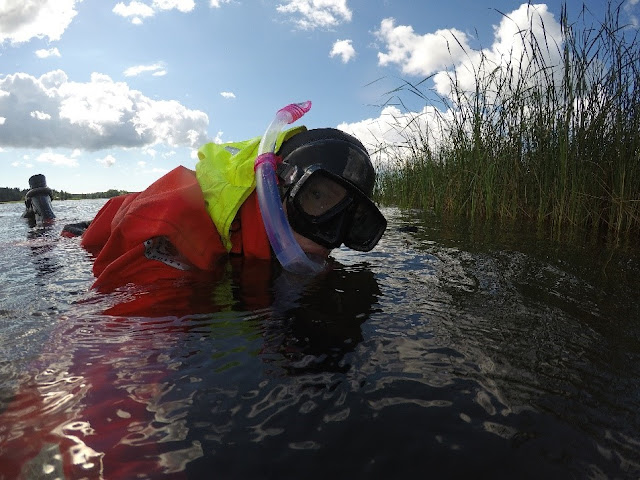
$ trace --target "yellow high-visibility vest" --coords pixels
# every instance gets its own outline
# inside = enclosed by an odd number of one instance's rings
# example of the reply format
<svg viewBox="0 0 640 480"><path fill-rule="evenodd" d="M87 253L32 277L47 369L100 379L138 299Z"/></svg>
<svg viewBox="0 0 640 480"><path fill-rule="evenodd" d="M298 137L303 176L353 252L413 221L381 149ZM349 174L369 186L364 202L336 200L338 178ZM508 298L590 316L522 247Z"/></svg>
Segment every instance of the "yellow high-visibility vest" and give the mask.
<svg viewBox="0 0 640 480"><path fill-rule="evenodd" d="M215 225L227 251L231 250L231 240L230 229L236 215L241 206L255 188L256 184L254 169L254 163L257 156L261 136L249 140L220 144L208 143L201 147L198 152L199 161L196 165L196 177L203 193L207 210ZM279 133L276 142L276 153L284 141L296 134L307 129L303 125Z"/></svg>

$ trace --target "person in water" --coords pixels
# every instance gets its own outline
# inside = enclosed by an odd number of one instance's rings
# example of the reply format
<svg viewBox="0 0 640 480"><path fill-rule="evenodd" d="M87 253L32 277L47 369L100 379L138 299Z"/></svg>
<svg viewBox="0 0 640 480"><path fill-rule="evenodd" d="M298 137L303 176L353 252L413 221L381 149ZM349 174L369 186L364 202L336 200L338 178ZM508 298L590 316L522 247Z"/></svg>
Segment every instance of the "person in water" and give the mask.
<svg viewBox="0 0 640 480"><path fill-rule="evenodd" d="M93 287L107 289L128 283L147 284L162 279L180 278L187 271L215 271L222 257L238 256L251 261L271 260L273 254L265 228L255 190L254 164L260 137L248 141L223 144L209 143L200 148L195 171L179 166L142 191L112 198L104 205L82 234L81 244L95 255L93 270L96 280ZM278 188L283 208L296 240L306 255L326 258L331 250L343 245L358 251L370 251L378 242L386 229L386 220L371 199L375 180L375 171L366 149L355 137L337 129L296 127L280 133L276 142ZM62 234L74 234L66 227Z"/></svg>
<svg viewBox="0 0 640 480"><path fill-rule="evenodd" d="M330 270L322 279L332 282L334 298L323 295L315 303L291 301L293 286L305 283L299 277L277 276L284 283L282 299L263 299L265 289L256 274L270 270L273 255L257 196L254 166L261 138L220 145L211 143L201 147L195 171L177 166L143 191L109 199L91 222L64 229L65 236L81 232L81 244L95 255L93 269L96 279L94 286L103 292L129 283L152 286L116 299L98 316L90 315L93 298L75 319L59 322L45 351L34 368L45 373L22 386L0 416L0 465L6 478L29 478L43 471L66 478L119 478L152 477L169 469L164 462L171 447L184 439L163 434L164 424L173 422L162 418L160 402L174 367L163 368L154 358L179 341L181 331L188 336L193 323L170 322L154 331L140 325L149 318L174 315L178 318L197 313L215 311L216 291L209 280L196 293L198 302L191 302L191 290L174 284L191 272L211 280L224 270L223 259L242 262L242 272L251 276L248 282L239 282L239 290L245 289L242 311L254 311L275 304L283 319L301 318L283 330L280 321L269 322L263 350L269 359L286 348L288 359L296 348L305 355L297 336L304 338L311 349L333 342L324 368L341 368L339 354L359 342L360 325L376 298L376 282L370 271L346 275ZM279 199L298 243L305 253L326 258L331 250L342 245L365 252L375 247L386 229L386 220L371 199L376 174L366 149L356 138L339 130L327 128L307 130L303 127L281 132L276 141ZM85 336L84 322L90 322L93 342L74 341L74 335ZM357 299L340 308L340 300L352 291ZM124 333L112 342L113 331ZM49 380L58 375L70 381ZM315 312L312 303L326 308ZM130 334L138 328L146 334ZM318 294L313 288L306 295Z"/></svg>
<svg viewBox="0 0 640 480"><path fill-rule="evenodd" d="M51 202L53 195L52 190L47 186L46 177L42 174L31 175L28 181L30 189L25 196L25 211L22 216L28 220L30 227L38 225L45 225L52 222L55 218Z"/></svg>

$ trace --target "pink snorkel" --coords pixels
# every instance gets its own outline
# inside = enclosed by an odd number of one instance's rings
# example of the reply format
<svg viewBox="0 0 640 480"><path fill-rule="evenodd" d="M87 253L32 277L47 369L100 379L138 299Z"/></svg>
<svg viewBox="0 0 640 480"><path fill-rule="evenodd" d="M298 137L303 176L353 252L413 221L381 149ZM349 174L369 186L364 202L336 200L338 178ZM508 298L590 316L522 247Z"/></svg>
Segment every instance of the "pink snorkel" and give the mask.
<svg viewBox="0 0 640 480"><path fill-rule="evenodd" d="M258 155L255 162L256 187L260 209L266 231L274 253L284 269L293 273L310 275L318 273L325 268L325 260L315 261L309 258L300 247L295 239L291 228L284 212L277 183L276 168L279 159L275 154L276 140L283 127L296 121L311 109L311 102L307 101L299 104L291 104L279 110L263 136L259 146Z"/></svg>

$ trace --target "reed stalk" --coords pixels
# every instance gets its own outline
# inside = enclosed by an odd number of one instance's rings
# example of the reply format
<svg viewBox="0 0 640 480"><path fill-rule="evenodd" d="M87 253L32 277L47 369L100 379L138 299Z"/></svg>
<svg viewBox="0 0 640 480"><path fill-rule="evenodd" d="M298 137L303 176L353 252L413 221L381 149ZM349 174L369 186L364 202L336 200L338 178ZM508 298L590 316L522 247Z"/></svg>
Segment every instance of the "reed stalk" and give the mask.
<svg viewBox="0 0 640 480"><path fill-rule="evenodd" d="M640 47L636 31L620 24L620 8L610 4L606 18L596 23L584 7L575 22L569 22L566 5L561 13L562 43L551 45L545 34L534 36L532 30L521 30L523 48L522 59L498 66L485 57L473 67L475 87L472 91L464 90L455 70L449 72L451 94L436 97L421 84L416 85L406 82L391 93L401 98L404 94L419 95L438 114L428 122L420 121L419 113L409 127L401 126L404 144L386 150L388 160L380 170L375 196L382 204L413 208L429 208L440 214L464 215L477 220L493 219L530 220L548 228L557 239L575 229L586 229L599 236L604 235L615 241L637 238L640 233Z"/></svg>

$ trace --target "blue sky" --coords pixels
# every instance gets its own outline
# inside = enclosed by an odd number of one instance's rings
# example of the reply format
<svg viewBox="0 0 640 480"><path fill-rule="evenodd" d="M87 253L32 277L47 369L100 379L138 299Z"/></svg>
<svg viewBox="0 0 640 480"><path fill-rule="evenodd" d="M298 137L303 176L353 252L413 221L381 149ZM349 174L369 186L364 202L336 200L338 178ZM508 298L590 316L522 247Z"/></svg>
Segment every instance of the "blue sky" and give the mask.
<svg viewBox="0 0 640 480"><path fill-rule="evenodd" d="M560 1L528 5L520 1L419 0L124 0L0 0L0 186L27 188L29 175L45 173L50 187L75 193L102 191L112 188L139 191L179 164L193 169L197 147L208 141L235 141L261 135L277 110L288 103L311 100L314 106L301 122L309 127L337 127L358 135L368 147L400 141L387 119L399 122L426 107L423 101L407 94L403 99L406 109L384 104L391 90L407 81L415 83L432 74L425 86L446 95L441 76L449 69L460 69L482 50L501 59L518 44L518 28L542 22L550 35L559 36ZM640 10L638 0L623 0L622 21L637 29ZM604 16L606 1L590 0L585 3L597 19ZM569 18L577 16L584 2L568 1Z"/></svg>

